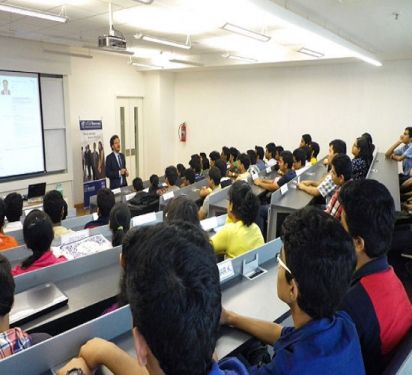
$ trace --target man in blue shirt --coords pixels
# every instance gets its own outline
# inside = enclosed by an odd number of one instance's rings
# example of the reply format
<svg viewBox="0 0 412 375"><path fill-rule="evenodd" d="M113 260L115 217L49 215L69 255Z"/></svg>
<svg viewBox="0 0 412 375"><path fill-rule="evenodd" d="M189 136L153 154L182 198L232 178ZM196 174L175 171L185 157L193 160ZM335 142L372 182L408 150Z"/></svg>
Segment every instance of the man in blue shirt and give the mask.
<svg viewBox="0 0 412 375"><path fill-rule="evenodd" d="M274 355L270 364L249 368L249 374L328 374L341 375L365 373L358 336L354 325L348 314L335 311L348 289L355 264L355 253L352 241L341 225L327 214L313 207L307 207L288 216L283 224L282 231L283 248L278 256L279 265L277 284L278 297L290 306L294 327L283 327L278 324L245 317L223 309L221 322L243 330L267 344L273 344Z"/></svg>

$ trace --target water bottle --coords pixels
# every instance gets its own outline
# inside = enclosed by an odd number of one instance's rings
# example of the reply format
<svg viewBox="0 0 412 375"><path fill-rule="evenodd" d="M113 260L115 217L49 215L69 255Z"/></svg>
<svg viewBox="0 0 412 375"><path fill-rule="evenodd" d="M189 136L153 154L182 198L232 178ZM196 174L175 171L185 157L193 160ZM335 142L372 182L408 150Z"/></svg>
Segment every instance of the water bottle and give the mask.
<svg viewBox="0 0 412 375"><path fill-rule="evenodd" d="M57 185L56 183L56 191L60 192L63 197L64 197L64 192L63 185L62 183L58 183Z"/></svg>

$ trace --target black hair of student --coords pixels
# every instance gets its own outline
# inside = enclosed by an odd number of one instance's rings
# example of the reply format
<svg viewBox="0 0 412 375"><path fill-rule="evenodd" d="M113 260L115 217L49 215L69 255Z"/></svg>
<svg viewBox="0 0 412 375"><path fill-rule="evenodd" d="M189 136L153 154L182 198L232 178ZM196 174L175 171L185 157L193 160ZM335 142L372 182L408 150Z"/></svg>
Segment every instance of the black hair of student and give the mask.
<svg viewBox="0 0 412 375"><path fill-rule="evenodd" d="M130 228L131 213L126 203L119 202L115 204L110 212L109 226L112 232L112 247L119 246L122 242L124 237Z"/></svg>
<svg viewBox="0 0 412 375"><path fill-rule="evenodd" d="M306 155L303 149L302 148L298 148L294 150L292 155L296 161L296 162L300 162L302 167L306 166L305 165L306 159Z"/></svg>
<svg viewBox="0 0 412 375"><path fill-rule="evenodd" d="M316 158L318 155L320 151L320 147L318 143L316 142L311 142L310 148L311 150L312 155Z"/></svg>
<svg viewBox="0 0 412 375"><path fill-rule="evenodd" d="M113 193L110 189L107 188L103 188L98 191L97 196L97 206L99 211L99 215L102 216L106 217L110 215L110 212L115 203L115 197Z"/></svg>
<svg viewBox="0 0 412 375"><path fill-rule="evenodd" d="M5 220L5 206L4 202L2 198L0 198L0 231L3 228Z"/></svg>
<svg viewBox="0 0 412 375"><path fill-rule="evenodd" d="M222 152L226 157L228 161L230 157L230 150L227 146L223 146L222 148Z"/></svg>
<svg viewBox="0 0 412 375"><path fill-rule="evenodd" d="M204 375L211 371L213 353L217 341L221 308L221 292L218 272L213 251L208 238L200 229L187 223L176 223L171 225L161 224L146 229L146 241L141 241L139 230L133 233L138 239L134 241L132 263L126 272L127 284L127 293L133 317L133 324L141 333L164 373L170 375ZM175 360L182 357L185 360Z"/></svg>
<svg viewBox="0 0 412 375"><path fill-rule="evenodd" d="M238 160L242 163L246 171L247 171L251 163L250 164L250 159L248 155L244 153L243 153L238 156Z"/></svg>
<svg viewBox="0 0 412 375"><path fill-rule="evenodd" d="M337 139L333 139L329 144L329 146L331 146L335 154L341 153L342 154L346 154L346 144L343 140Z"/></svg>
<svg viewBox="0 0 412 375"><path fill-rule="evenodd" d="M219 169L221 173L221 177L225 177L227 172L227 164L221 159L217 159L215 163L215 167L219 168Z"/></svg>
<svg viewBox="0 0 412 375"><path fill-rule="evenodd" d="M406 131L408 132L410 138L411 136L412 138L412 127L406 127L405 130Z"/></svg>
<svg viewBox="0 0 412 375"><path fill-rule="evenodd" d="M351 279L356 263L356 257L352 240L341 224L328 214L312 206L308 206L290 215L285 220L282 226L282 239L284 246L284 254L285 262L291 273L285 272L286 280L290 283L293 278L298 285L299 291L297 302L300 308L314 319L332 317L349 287Z"/></svg>
<svg viewBox="0 0 412 375"><path fill-rule="evenodd" d="M199 160L200 163L201 157L197 154L193 154L192 156L191 154L191 159L195 159Z"/></svg>
<svg viewBox="0 0 412 375"><path fill-rule="evenodd" d="M166 222L169 223L180 221L188 222L200 227L200 223L198 215L198 207L195 202L191 200L184 196L179 196L170 200L166 206L164 212L166 216Z"/></svg>
<svg viewBox="0 0 412 375"><path fill-rule="evenodd" d="M255 149L256 153L260 160L263 160L264 158L264 151L263 147L259 146L255 146Z"/></svg>
<svg viewBox="0 0 412 375"><path fill-rule="evenodd" d="M284 150L283 146L279 146L281 145L277 146L276 145L275 151L276 149L276 153L278 153L280 155Z"/></svg>
<svg viewBox="0 0 412 375"><path fill-rule="evenodd" d="M307 159L305 160L310 162L311 158L311 151L310 146L306 145L301 148L305 154L306 158Z"/></svg>
<svg viewBox="0 0 412 375"><path fill-rule="evenodd" d="M356 139L356 143L359 149L359 153L358 158L359 158L363 159L366 163L368 167L371 165L373 158L373 152L371 148L371 145L367 137L362 136Z"/></svg>
<svg viewBox="0 0 412 375"><path fill-rule="evenodd" d="M312 138L310 134L303 134L302 136L303 142L304 140L305 145L309 146L311 144L312 140Z"/></svg>
<svg viewBox="0 0 412 375"><path fill-rule="evenodd" d="M293 154L289 151L283 151L280 153L280 157L282 157L283 161L287 166L287 169L291 169L293 165Z"/></svg>
<svg viewBox="0 0 412 375"><path fill-rule="evenodd" d="M134 190L137 192L142 191L144 188L142 179L139 177L135 177L137 178L134 178L132 183L133 185Z"/></svg>
<svg viewBox="0 0 412 375"><path fill-rule="evenodd" d="M191 158L191 160L189 162L190 167L197 173L200 173L201 171L201 160L197 158Z"/></svg>
<svg viewBox="0 0 412 375"><path fill-rule="evenodd" d="M37 209L33 209L26 217L23 224L23 236L26 247L34 253L22 262L21 267L25 269L32 265L37 260L47 251L49 250L54 237L52 223L46 213Z"/></svg>
<svg viewBox="0 0 412 375"><path fill-rule="evenodd" d="M350 180L352 177L352 162L348 155L342 154L336 154L333 158L331 162L332 166L333 166L338 177L343 175L345 182Z"/></svg>
<svg viewBox="0 0 412 375"><path fill-rule="evenodd" d="M7 195L4 200L5 206L5 215L8 221L11 222L19 221L22 215L23 201L21 194L14 192Z"/></svg>
<svg viewBox="0 0 412 375"><path fill-rule="evenodd" d="M51 220L53 224L57 224L61 222L64 210L64 199L60 192L56 190L52 190L47 192L43 199L43 208L44 212L48 215Z"/></svg>
<svg viewBox="0 0 412 375"><path fill-rule="evenodd" d="M0 319L6 315L10 312L14 302L15 283L11 271L11 266L8 259L4 256L0 254L0 286L1 284L0 293Z"/></svg>
<svg viewBox="0 0 412 375"><path fill-rule="evenodd" d="M271 158L275 158L276 152L276 147L275 143L271 142L270 144L269 142L266 146L267 151L270 153L271 157Z"/></svg>
<svg viewBox="0 0 412 375"><path fill-rule="evenodd" d="M188 184L193 184L195 181L195 171L192 169L186 169L183 173L183 177L190 183Z"/></svg>
<svg viewBox="0 0 412 375"><path fill-rule="evenodd" d="M237 160L240 154L239 150L234 147L230 147L230 155L233 156L235 162Z"/></svg>
<svg viewBox="0 0 412 375"><path fill-rule="evenodd" d="M202 155L201 162L202 170L208 170L210 167L209 159L205 156L207 155L203 153L201 154L204 154L204 158Z"/></svg>
<svg viewBox="0 0 412 375"><path fill-rule="evenodd" d="M178 174L180 177L184 175L183 174L186 169L183 164L179 163L178 165L177 163L176 169L177 167Z"/></svg>
<svg viewBox="0 0 412 375"><path fill-rule="evenodd" d="M368 140L370 149L371 149L372 154L373 153L375 149L375 145L373 144L373 140L371 134L366 132L361 135L361 136L366 138Z"/></svg>
<svg viewBox="0 0 412 375"><path fill-rule="evenodd" d="M213 151L209 154L209 158L213 161L216 161L220 159L221 159L221 157L218 151Z"/></svg>
<svg viewBox="0 0 412 375"><path fill-rule="evenodd" d="M344 184L339 195L339 200L343 207L346 221L350 235L354 238L360 237L364 240L365 252L371 258L376 258L385 255L391 247L393 233L395 222L395 211L393 198L386 187L382 184L375 180L366 179L362 180L350 181Z"/></svg>
<svg viewBox="0 0 412 375"><path fill-rule="evenodd" d="M232 204L232 211L236 218L242 221L246 226L250 226L256 219L259 209L260 205L259 200L253 193L250 186L247 182L243 181L235 181L231 186L228 193L229 200Z"/></svg>
<svg viewBox="0 0 412 375"><path fill-rule="evenodd" d="M149 179L150 183L149 190L148 192L151 194L155 194L159 188L159 178L156 174L152 174Z"/></svg>
<svg viewBox="0 0 412 375"><path fill-rule="evenodd" d="M255 165L257 160L257 155L255 151L256 150L249 149L251 150L247 150L247 155L249 156L250 162L251 165Z"/></svg>
<svg viewBox="0 0 412 375"><path fill-rule="evenodd" d="M120 139L118 135L113 135L110 139L110 147L112 148L116 139Z"/></svg>
<svg viewBox="0 0 412 375"><path fill-rule="evenodd" d="M62 220L65 220L67 218L68 214L68 205L66 201L64 199L63 205L63 209Z"/></svg>
<svg viewBox="0 0 412 375"><path fill-rule="evenodd" d="M178 175L176 167L172 166L170 166L165 169L165 176L167 179L170 185L172 186L176 185L177 179L178 179Z"/></svg>
<svg viewBox="0 0 412 375"><path fill-rule="evenodd" d="M221 177L221 172L219 168L215 166L209 169L209 173L208 174L209 178L213 181L216 186L220 184Z"/></svg>
<svg viewBox="0 0 412 375"><path fill-rule="evenodd" d="M207 158L206 153L204 152L200 152L199 155L202 159L205 158Z"/></svg>

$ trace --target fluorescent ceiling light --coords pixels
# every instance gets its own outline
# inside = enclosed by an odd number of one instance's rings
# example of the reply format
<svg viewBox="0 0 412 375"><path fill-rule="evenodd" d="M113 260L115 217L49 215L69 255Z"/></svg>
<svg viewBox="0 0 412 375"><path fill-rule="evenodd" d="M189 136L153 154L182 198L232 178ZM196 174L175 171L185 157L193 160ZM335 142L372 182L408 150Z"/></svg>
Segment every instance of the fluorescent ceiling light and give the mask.
<svg viewBox="0 0 412 375"><path fill-rule="evenodd" d="M240 56L234 55L228 55L227 58L230 59L244 62L248 62L253 63L259 61L257 60L252 58Z"/></svg>
<svg viewBox="0 0 412 375"><path fill-rule="evenodd" d="M232 32L263 42L267 42L271 39L269 36L249 30L233 24L227 23L223 25L222 29Z"/></svg>
<svg viewBox="0 0 412 375"><path fill-rule="evenodd" d="M64 16L61 16L46 12L19 7L2 4L0 4L0 11L32 17L48 20L57 22L61 22L64 23L68 21L68 18Z"/></svg>
<svg viewBox="0 0 412 375"><path fill-rule="evenodd" d="M188 61L187 60L175 59L169 59L169 62L181 64L195 66L197 66L200 67L205 65L200 63Z"/></svg>
<svg viewBox="0 0 412 375"><path fill-rule="evenodd" d="M153 0L133 0L133 1L147 5L148 5L154 2L153 1Z"/></svg>
<svg viewBox="0 0 412 375"><path fill-rule="evenodd" d="M151 69L163 69L163 66L152 65L150 64L146 64L134 62L131 65L138 67L141 67Z"/></svg>
<svg viewBox="0 0 412 375"><path fill-rule="evenodd" d="M374 59L358 53L356 51L353 56L365 62L373 65L379 67L381 67L383 64L377 60Z"/></svg>
<svg viewBox="0 0 412 375"><path fill-rule="evenodd" d="M320 58L325 56L326 55L320 52L316 51L303 47L297 51L297 52L308 55L313 57Z"/></svg>
<svg viewBox="0 0 412 375"><path fill-rule="evenodd" d="M179 48L186 49L191 49L191 44L189 43L181 43L165 39L163 39L147 35L136 34L135 37L137 39L141 39L145 41L161 44Z"/></svg>
<svg viewBox="0 0 412 375"><path fill-rule="evenodd" d="M75 57L82 58L92 59L93 57L92 55L88 54L77 53L62 51L51 50L47 49L43 49L43 52L46 53L60 55Z"/></svg>

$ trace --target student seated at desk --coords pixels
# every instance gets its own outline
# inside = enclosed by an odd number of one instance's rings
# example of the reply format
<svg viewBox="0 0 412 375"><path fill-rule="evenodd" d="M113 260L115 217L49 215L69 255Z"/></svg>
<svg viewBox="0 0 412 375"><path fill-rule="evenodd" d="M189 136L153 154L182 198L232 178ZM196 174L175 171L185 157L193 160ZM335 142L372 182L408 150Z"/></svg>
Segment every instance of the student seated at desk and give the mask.
<svg viewBox="0 0 412 375"><path fill-rule="evenodd" d="M164 211L165 217L165 221L168 223L179 221L188 222L200 227L200 222L198 216L198 208L195 202L189 199L184 196L179 196L170 200L166 206Z"/></svg>
<svg viewBox="0 0 412 375"><path fill-rule="evenodd" d="M310 148L311 152L311 157L310 161L311 165L315 165L317 162L317 157L320 151L320 148L318 143L316 142L311 142Z"/></svg>
<svg viewBox="0 0 412 375"><path fill-rule="evenodd" d="M221 190L220 183L221 177L221 173L218 167L212 167L209 169L208 180L208 187L201 189L201 197L203 191L207 189L207 193L202 205L198 212L199 219L202 220L208 216L209 210L210 193L215 192Z"/></svg>
<svg viewBox="0 0 412 375"><path fill-rule="evenodd" d="M17 193L11 193L6 196L4 200L5 208L5 215L7 219L7 223L4 229L5 234L8 232L22 229L23 226L21 221L23 205L23 199L21 195Z"/></svg>
<svg viewBox="0 0 412 375"><path fill-rule="evenodd" d="M149 179L150 185L148 189L148 193L152 195L159 195L159 190L161 190L161 188L159 185L159 178L156 174L152 174Z"/></svg>
<svg viewBox="0 0 412 375"><path fill-rule="evenodd" d="M227 210L228 214L228 220L222 229L211 238L212 245L217 254L224 255L228 258L233 258L240 255L245 252L256 248L264 244L264 240L260 229L255 222L259 207L259 200L253 193L248 183L243 181L236 181L230 188L228 193L229 203Z"/></svg>
<svg viewBox="0 0 412 375"><path fill-rule="evenodd" d="M307 169L306 164L306 156L305 152L302 148L298 148L293 151L293 169L297 175L298 174L299 174L303 172L303 171Z"/></svg>
<svg viewBox="0 0 412 375"><path fill-rule="evenodd" d="M208 238L198 227L185 223L167 225L163 223L153 227L139 228L130 239L131 251L134 255L126 269L126 286L133 319L133 337L136 350L137 359L131 356L112 343L99 338L92 339L80 348L79 358L75 358L58 371L57 375L67 375L73 369L81 369L80 374L89 374L91 370L103 364L115 375L155 375L166 374L191 375L195 374L214 375L249 375L246 367L238 360L233 358L217 363L213 356L218 336L219 322L221 311L221 294L219 274Z"/></svg>
<svg viewBox="0 0 412 375"><path fill-rule="evenodd" d="M199 181L203 179L204 177L201 173L202 167L201 160L199 156L200 155L192 155L192 157L190 161L189 162L190 168L194 171L195 175L195 181Z"/></svg>
<svg viewBox="0 0 412 375"><path fill-rule="evenodd" d="M236 180L239 181L245 181L247 182L250 176L250 174L248 170L250 165L250 159L248 155L244 153L243 153L239 155L238 160L238 174L232 174L233 178L234 177L236 176Z"/></svg>
<svg viewBox="0 0 412 375"><path fill-rule="evenodd" d="M395 348L412 327L412 306L401 282L388 262L387 253L391 246L395 220L395 211L393 198L385 186L374 180L367 179L347 182L342 188L339 197L343 209L341 222L352 237L355 247L357 258L356 270L352 277L351 287L342 302L341 308L349 314L355 323L359 336L367 374L374 375L382 373Z"/></svg>
<svg viewBox="0 0 412 375"><path fill-rule="evenodd" d="M73 233L73 231L64 227L65 226L60 225L64 215L64 199L60 192L56 190L51 191L47 192L43 199L43 208L44 212L48 215L53 224L54 240L60 238L60 236L68 234Z"/></svg>
<svg viewBox="0 0 412 375"><path fill-rule="evenodd" d="M15 276L43 268L52 265L63 262L67 260L64 256L56 257L55 256L50 249L54 236L52 224L48 216L42 211L35 209L30 212L26 218L23 225L23 235L26 246L34 253L31 256L24 260L21 265L15 266L12 271L13 276Z"/></svg>
<svg viewBox="0 0 412 375"><path fill-rule="evenodd" d="M195 183L196 179L196 175L194 170L190 168L184 171L182 176L181 179L181 183L180 188L185 187Z"/></svg>
<svg viewBox="0 0 412 375"><path fill-rule="evenodd" d="M199 154L201 158L201 167L202 171L206 171L210 168L210 164L205 152L200 152Z"/></svg>
<svg viewBox="0 0 412 375"><path fill-rule="evenodd" d="M272 167L276 165L277 163L276 158L275 160L276 151L276 147L275 143L271 142L266 145L265 152L266 163L266 167Z"/></svg>
<svg viewBox="0 0 412 375"><path fill-rule="evenodd" d="M103 188L98 191L97 196L97 211L98 219L89 222L85 225L85 229L90 229L101 226L109 224L109 218L110 212L115 203L115 197L113 193L109 188Z"/></svg>
<svg viewBox="0 0 412 375"><path fill-rule="evenodd" d="M346 312L337 312L337 308L348 289L355 262L355 253L351 239L339 223L325 213L313 207L307 207L288 216L283 223L282 232L283 247L278 256L277 292L280 299L290 306L294 327L283 327L278 324L259 320L239 315L233 312L223 310L221 322L247 332L267 344L273 345L274 354L270 364L248 368L251 375L259 374L327 374L342 375L355 374L360 375L365 373L358 336L354 324Z"/></svg>
<svg viewBox="0 0 412 375"><path fill-rule="evenodd" d="M109 226L112 232L112 243L113 247L119 246L122 242L125 235L130 228L131 213L126 203L117 202L113 207L110 213Z"/></svg>
<svg viewBox="0 0 412 375"><path fill-rule="evenodd" d="M183 177L183 173L186 169L183 164L180 163L176 165L176 166L178 173L178 177L181 178Z"/></svg>
<svg viewBox="0 0 412 375"><path fill-rule="evenodd" d="M259 170L264 170L266 167L264 160L264 151L263 147L259 146L255 146L255 150L257 158L256 163L257 167L258 165Z"/></svg>
<svg viewBox="0 0 412 375"><path fill-rule="evenodd" d="M312 138L310 134L303 134L300 141L299 148L302 148L306 146L310 146L310 145L312 142Z"/></svg>
<svg viewBox="0 0 412 375"><path fill-rule="evenodd" d="M352 178L355 180L362 179L366 178L368 171L373 159L373 151L371 150L369 141L365 136L356 138L352 147L352 153L354 157L352 160Z"/></svg>
<svg viewBox="0 0 412 375"><path fill-rule="evenodd" d="M5 208L3 200L0 197L0 251L16 247L18 244L17 240L13 237L11 236L5 235L3 231L5 216Z"/></svg>
<svg viewBox="0 0 412 375"><path fill-rule="evenodd" d="M140 177L136 177L135 179L134 177L132 184L133 184L133 188L136 193L134 197L128 201L128 204L137 205L143 204L142 203L142 198L147 197L148 193L144 191L143 181Z"/></svg>
<svg viewBox="0 0 412 375"><path fill-rule="evenodd" d="M308 180L301 181L297 186L299 189L313 196L317 197L322 196L325 200L327 205L338 186L332 181L332 177L329 172L324 178L318 181ZM327 163L330 167L333 157L337 154L346 154L346 144L343 140L335 139L329 143L329 150L327 159Z"/></svg>
<svg viewBox="0 0 412 375"><path fill-rule="evenodd" d="M213 151L209 154L210 164L210 168L214 166L215 166L215 162L220 159L221 159L221 156L218 151Z"/></svg>
<svg viewBox="0 0 412 375"><path fill-rule="evenodd" d="M229 165L230 155L230 151L229 147L225 146L222 147L221 156L221 160L222 160L228 165Z"/></svg>
<svg viewBox="0 0 412 375"><path fill-rule="evenodd" d="M260 171L261 170L257 164L257 155L255 151L255 150L250 149L246 152L250 159L250 165L248 169L249 174L253 174L252 173L253 170L253 173L258 174Z"/></svg>
<svg viewBox="0 0 412 375"><path fill-rule="evenodd" d="M234 147L230 147L230 151L229 166L228 165L229 172L231 172L237 174L239 165L238 164L238 158L240 154L240 153L238 149Z"/></svg>
<svg viewBox="0 0 412 375"><path fill-rule="evenodd" d="M280 156L279 165L279 173L283 176L274 180L267 180L259 178L254 181L255 184L269 191L275 191L288 182L297 176L295 172L292 168L293 164L293 154L289 151L283 151Z"/></svg>
<svg viewBox="0 0 412 375"><path fill-rule="evenodd" d="M165 169L165 182L167 186L166 188L163 188L158 191L159 195L162 195L168 192L175 191L181 189L176 185L178 178L177 170L174 166L170 166Z"/></svg>
<svg viewBox="0 0 412 375"><path fill-rule="evenodd" d="M338 187L329 202L325 210L325 212L329 214L339 221L341 219L342 207L339 200L339 195L341 187L352 178L352 164L350 159L347 155L341 154L336 154L332 160L331 165L332 163L331 175L333 181Z"/></svg>

